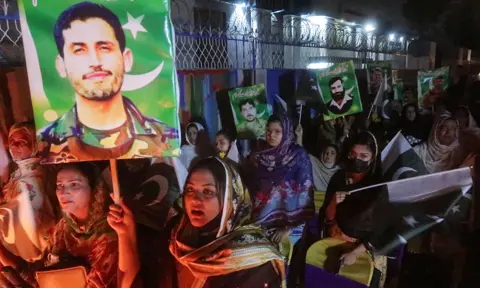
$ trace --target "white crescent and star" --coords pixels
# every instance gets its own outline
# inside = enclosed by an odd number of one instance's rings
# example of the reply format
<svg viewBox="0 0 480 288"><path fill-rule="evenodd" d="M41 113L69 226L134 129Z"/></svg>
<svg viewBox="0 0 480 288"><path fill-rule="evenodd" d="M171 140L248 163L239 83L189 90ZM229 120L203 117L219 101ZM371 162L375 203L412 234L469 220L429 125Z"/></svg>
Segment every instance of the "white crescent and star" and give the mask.
<svg viewBox="0 0 480 288"><path fill-rule="evenodd" d="M264 110L262 113L257 114L257 118L259 118L264 117L262 116L266 113L265 112Z"/></svg>
<svg viewBox="0 0 480 288"><path fill-rule="evenodd" d="M442 218L437 216L431 215L427 215L427 217L431 218L433 220L437 223L440 223L444 221L444 218Z"/></svg>
<svg viewBox="0 0 480 288"><path fill-rule="evenodd" d="M453 214L461 212L460 211L460 205L456 205L452 207L452 212Z"/></svg>
<svg viewBox="0 0 480 288"><path fill-rule="evenodd" d="M161 202L167 194L169 185L167 178L161 175L155 175L149 178L140 185L140 187L150 182L153 182L158 184L159 186L159 190L156 199L154 200L150 203L145 206L149 207L147 206L152 206ZM142 192L141 192L136 195L134 199L138 200L144 196Z"/></svg>
<svg viewBox="0 0 480 288"><path fill-rule="evenodd" d="M398 180L400 176L404 173L408 171L417 172L419 172L418 171L410 167L400 167L400 168L396 170L392 177L392 181L394 181Z"/></svg>
<svg viewBox="0 0 480 288"><path fill-rule="evenodd" d="M155 80L162 70L164 65L164 61L162 61L155 69L149 72L142 74L137 75L125 74L124 76L124 80L121 91L132 91L140 89L146 86Z"/></svg>
<svg viewBox="0 0 480 288"><path fill-rule="evenodd" d="M134 17L129 13L127 11L127 16L128 20L127 23L122 26L122 28L126 30L130 30L134 39L136 39L138 32L148 32L141 24L144 18L144 15L142 15L138 17Z"/></svg>
<svg viewBox="0 0 480 288"><path fill-rule="evenodd" d="M406 244L408 242L403 236L399 235L397 235L397 236L399 240L402 244Z"/></svg>
<svg viewBox="0 0 480 288"><path fill-rule="evenodd" d="M411 216L403 217L404 222L409 226L413 228L415 228L415 225L419 223L414 217L410 215Z"/></svg>
<svg viewBox="0 0 480 288"><path fill-rule="evenodd" d="M142 74L137 75L125 74L123 83L121 91L132 91L140 89L146 86L155 80L161 72L164 65L164 61L162 61L156 68L149 72ZM141 24L144 18L144 14L137 17L133 17L130 13L127 12L127 23L122 26L122 28L131 32L133 39L136 39L139 32L148 32Z"/></svg>

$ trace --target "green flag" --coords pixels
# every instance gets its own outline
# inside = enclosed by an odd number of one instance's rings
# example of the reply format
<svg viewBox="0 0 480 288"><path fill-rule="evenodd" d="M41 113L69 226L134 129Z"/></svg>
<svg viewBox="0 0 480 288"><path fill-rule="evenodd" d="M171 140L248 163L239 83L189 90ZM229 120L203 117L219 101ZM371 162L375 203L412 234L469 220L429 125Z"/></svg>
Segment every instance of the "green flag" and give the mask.
<svg viewBox="0 0 480 288"><path fill-rule="evenodd" d="M43 163L52 163L123 158L135 158L169 156L179 156L177 77L174 62L174 47L173 28L170 17L170 1L162 0L109 1L101 0L86 2L71 0L50 0L34 1L20 0L20 14L33 109L38 139L42 146L40 151Z"/></svg>

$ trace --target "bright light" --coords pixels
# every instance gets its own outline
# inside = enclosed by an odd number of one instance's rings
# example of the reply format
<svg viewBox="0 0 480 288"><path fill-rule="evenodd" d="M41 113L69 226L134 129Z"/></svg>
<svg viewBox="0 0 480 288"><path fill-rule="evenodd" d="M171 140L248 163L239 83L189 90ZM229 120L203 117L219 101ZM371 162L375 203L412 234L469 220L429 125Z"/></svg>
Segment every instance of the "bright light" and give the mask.
<svg viewBox="0 0 480 288"><path fill-rule="evenodd" d="M247 6L246 3L239 3L235 4L237 7L243 8Z"/></svg>
<svg viewBox="0 0 480 288"><path fill-rule="evenodd" d="M323 62L318 62L314 63L311 63L307 65L307 69L324 69L329 67L330 65L331 67L331 63Z"/></svg>
<svg viewBox="0 0 480 288"><path fill-rule="evenodd" d="M372 24L366 24L365 27L365 31L367 32L371 32L375 30L377 28Z"/></svg>
<svg viewBox="0 0 480 288"><path fill-rule="evenodd" d="M357 24L355 22L351 22L351 25L354 26Z"/></svg>
<svg viewBox="0 0 480 288"><path fill-rule="evenodd" d="M325 26L327 25L328 19L326 16L307 16L307 19L311 21L313 23L321 26Z"/></svg>
<svg viewBox="0 0 480 288"><path fill-rule="evenodd" d="M394 41L395 39L395 34L393 33L391 34L389 34L389 39L390 41Z"/></svg>
<svg viewBox="0 0 480 288"><path fill-rule="evenodd" d="M400 43L401 42L404 42L404 37L403 36L399 38Z"/></svg>

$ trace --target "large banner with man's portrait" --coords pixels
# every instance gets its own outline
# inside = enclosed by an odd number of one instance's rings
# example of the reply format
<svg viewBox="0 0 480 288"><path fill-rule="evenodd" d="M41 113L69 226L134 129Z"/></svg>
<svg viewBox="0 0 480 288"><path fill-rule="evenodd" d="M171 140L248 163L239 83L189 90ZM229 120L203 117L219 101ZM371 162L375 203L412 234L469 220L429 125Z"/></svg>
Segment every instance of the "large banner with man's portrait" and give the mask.
<svg viewBox="0 0 480 288"><path fill-rule="evenodd" d="M237 137L240 139L255 139L264 137L265 133L266 125L268 119L271 114L271 108L267 105L266 93L264 84L258 84L253 86L233 89L234 90L229 91L229 96L237 132Z"/></svg>
<svg viewBox="0 0 480 288"><path fill-rule="evenodd" d="M57 163L79 161L174 156L179 156L179 132L177 85L176 71L174 63L174 32L170 17L170 1L154 0L119 1L97 0L88 2L75 0L44 0L40 1L20 0L20 19L36 127L42 163Z"/></svg>
<svg viewBox="0 0 480 288"><path fill-rule="evenodd" d="M352 61L339 63L322 70L317 71L318 82L325 107L324 119L327 120L333 119L348 115L359 113L363 111L357 79L355 73L355 68Z"/></svg>
<svg viewBox="0 0 480 288"><path fill-rule="evenodd" d="M423 110L432 110L439 99L445 98L445 92L448 87L449 83L449 67L443 67L435 70L425 71L418 71L417 77L418 99L418 103L419 107Z"/></svg>

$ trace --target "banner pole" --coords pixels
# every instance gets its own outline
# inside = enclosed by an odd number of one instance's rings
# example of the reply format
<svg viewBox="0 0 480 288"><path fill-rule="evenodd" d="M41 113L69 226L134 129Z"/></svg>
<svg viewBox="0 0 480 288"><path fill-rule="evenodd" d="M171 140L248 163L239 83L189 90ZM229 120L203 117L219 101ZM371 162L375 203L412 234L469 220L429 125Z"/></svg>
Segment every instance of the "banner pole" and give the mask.
<svg viewBox="0 0 480 288"><path fill-rule="evenodd" d="M120 195L118 179L118 175L116 159L110 159L110 163L111 175L112 183L113 195L114 195L113 199L116 204L120 203Z"/></svg>
<svg viewBox="0 0 480 288"><path fill-rule="evenodd" d="M301 104L300 107L299 123L300 126L301 124L302 116L303 108L303 104Z"/></svg>

